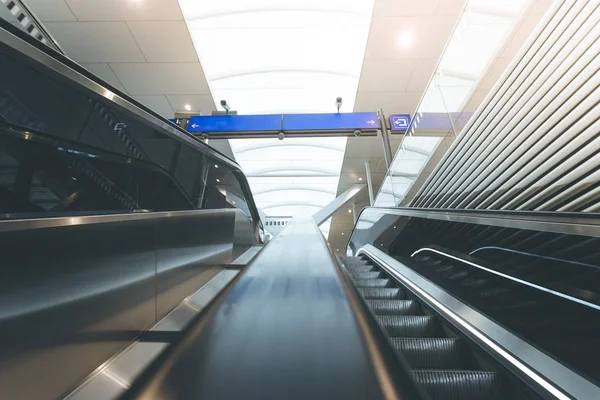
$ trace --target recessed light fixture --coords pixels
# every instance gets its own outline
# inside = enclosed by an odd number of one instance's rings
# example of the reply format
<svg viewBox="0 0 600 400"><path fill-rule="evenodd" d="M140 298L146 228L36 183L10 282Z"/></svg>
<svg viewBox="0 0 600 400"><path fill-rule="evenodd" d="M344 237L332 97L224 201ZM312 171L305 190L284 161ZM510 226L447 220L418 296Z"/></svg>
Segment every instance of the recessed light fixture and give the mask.
<svg viewBox="0 0 600 400"><path fill-rule="evenodd" d="M399 33L397 37L397 45L403 48L407 48L411 46L414 40L414 35L412 30L404 30Z"/></svg>
<svg viewBox="0 0 600 400"><path fill-rule="evenodd" d="M364 179L361 177L360 176L358 180L361 181Z"/></svg>
<svg viewBox="0 0 600 400"><path fill-rule="evenodd" d="M191 111L192 108L190 104L185 104L184 106L185 110L190 111Z"/></svg>
<svg viewBox="0 0 600 400"><path fill-rule="evenodd" d="M341 234L342 235L344 235L343 231Z"/></svg>
<svg viewBox="0 0 600 400"><path fill-rule="evenodd" d="M220 182L220 180L218 179L216 179L216 182Z"/></svg>
<svg viewBox="0 0 600 400"><path fill-rule="evenodd" d="M339 251L339 249L336 249L336 251Z"/></svg>
<svg viewBox="0 0 600 400"><path fill-rule="evenodd" d="M393 226L393 229L396 229L396 226Z"/></svg>
<svg viewBox="0 0 600 400"><path fill-rule="evenodd" d="M350 209L348 209L348 213L352 213L352 210Z"/></svg>
<svg viewBox="0 0 600 400"><path fill-rule="evenodd" d="M219 168L217 164L214 165L215 168Z"/></svg>
<svg viewBox="0 0 600 400"><path fill-rule="evenodd" d="M235 201L231 201L233 202L231 203L235 205L236 204Z"/></svg>

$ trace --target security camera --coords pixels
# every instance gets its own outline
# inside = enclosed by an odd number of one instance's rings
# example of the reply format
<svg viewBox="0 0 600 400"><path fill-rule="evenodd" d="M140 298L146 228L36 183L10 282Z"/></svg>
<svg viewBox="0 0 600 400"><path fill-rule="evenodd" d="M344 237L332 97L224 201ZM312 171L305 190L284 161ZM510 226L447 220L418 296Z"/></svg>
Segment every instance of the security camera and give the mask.
<svg viewBox="0 0 600 400"><path fill-rule="evenodd" d="M285 136L286 135L282 132L279 132L278 137L279 140L284 140Z"/></svg>
<svg viewBox="0 0 600 400"><path fill-rule="evenodd" d="M337 97L336 100L336 105L338 113L340 112L340 109L342 105L342 97Z"/></svg>
<svg viewBox="0 0 600 400"><path fill-rule="evenodd" d="M209 142L209 135L206 133L202 133L201 138L205 144L208 144Z"/></svg>
<svg viewBox="0 0 600 400"><path fill-rule="evenodd" d="M227 113L229 112L230 108L226 101L227 100L221 100L220 103L223 108L226 112Z"/></svg>
<svg viewBox="0 0 600 400"><path fill-rule="evenodd" d="M356 129L353 133L355 137L357 137L361 136L362 132L360 131L362 130Z"/></svg>

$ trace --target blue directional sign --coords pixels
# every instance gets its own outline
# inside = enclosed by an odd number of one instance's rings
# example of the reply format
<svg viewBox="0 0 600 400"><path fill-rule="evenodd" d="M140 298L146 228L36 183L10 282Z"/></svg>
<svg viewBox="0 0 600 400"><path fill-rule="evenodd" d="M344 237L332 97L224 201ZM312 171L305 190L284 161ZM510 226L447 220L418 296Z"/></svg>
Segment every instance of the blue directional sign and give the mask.
<svg viewBox="0 0 600 400"><path fill-rule="evenodd" d="M389 116L390 122L390 126L392 131L405 131L407 130L409 126L411 121L411 117L410 114L394 114Z"/></svg>
<svg viewBox="0 0 600 400"><path fill-rule="evenodd" d="M277 132L281 131L282 125L282 115L279 114L275 115L239 115L217 116L194 116L189 119L188 131L192 133L205 133L228 132Z"/></svg>
<svg viewBox="0 0 600 400"><path fill-rule="evenodd" d="M175 124L177 123L177 120L175 119L168 119L169 121Z"/></svg>
<svg viewBox="0 0 600 400"><path fill-rule="evenodd" d="M360 112L356 113L315 114L287 114L283 116L283 131L328 131L343 130L345 131L358 129L363 130L375 130L379 128L377 113L373 112Z"/></svg>

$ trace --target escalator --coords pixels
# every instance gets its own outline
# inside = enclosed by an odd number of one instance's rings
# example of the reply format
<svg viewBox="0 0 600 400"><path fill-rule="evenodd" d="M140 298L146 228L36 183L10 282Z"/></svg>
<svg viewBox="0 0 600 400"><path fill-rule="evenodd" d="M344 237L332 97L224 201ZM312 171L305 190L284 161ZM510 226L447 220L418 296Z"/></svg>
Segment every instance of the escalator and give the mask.
<svg viewBox="0 0 600 400"><path fill-rule="evenodd" d="M409 366L412 377L432 399L527 399L540 398L523 390L512 380L506 378L503 371L493 368L491 363L466 340L455 333L450 326L432 312L407 289L392 279L381 269L368 260L360 257L346 257L341 261L358 291L379 324L387 334L393 347Z"/></svg>
<svg viewBox="0 0 600 400"><path fill-rule="evenodd" d="M419 252L410 258L400 258L401 262L410 266L413 270L449 291L458 298L492 318L500 324L529 342L534 343L547 353L593 380L600 381L600 370L597 364L597 356L600 350L600 340L596 333L600 328L598 317L600 307L594 302L598 299L585 291L581 291L585 296L575 297L576 292L563 293L518 277L509 274L481 266L483 260L473 259L467 263L452 255L435 249L429 249ZM537 282L547 279L548 274L538 273ZM547 268L547 272L552 272L552 268Z"/></svg>

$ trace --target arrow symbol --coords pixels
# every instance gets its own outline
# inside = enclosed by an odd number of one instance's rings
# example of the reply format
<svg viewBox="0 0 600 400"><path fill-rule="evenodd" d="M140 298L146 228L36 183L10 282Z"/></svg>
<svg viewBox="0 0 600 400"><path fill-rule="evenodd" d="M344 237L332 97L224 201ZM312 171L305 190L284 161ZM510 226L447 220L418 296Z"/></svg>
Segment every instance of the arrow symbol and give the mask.
<svg viewBox="0 0 600 400"><path fill-rule="evenodd" d="M375 121L374 120L370 120L366 122L371 125L375 124Z"/></svg>
<svg viewBox="0 0 600 400"><path fill-rule="evenodd" d="M200 125L194 123L194 124L191 125L192 128L196 128Z"/></svg>

